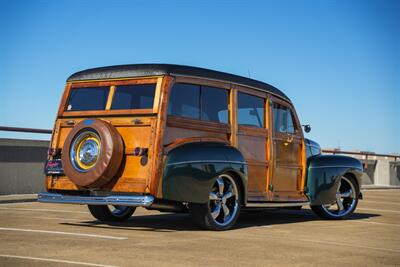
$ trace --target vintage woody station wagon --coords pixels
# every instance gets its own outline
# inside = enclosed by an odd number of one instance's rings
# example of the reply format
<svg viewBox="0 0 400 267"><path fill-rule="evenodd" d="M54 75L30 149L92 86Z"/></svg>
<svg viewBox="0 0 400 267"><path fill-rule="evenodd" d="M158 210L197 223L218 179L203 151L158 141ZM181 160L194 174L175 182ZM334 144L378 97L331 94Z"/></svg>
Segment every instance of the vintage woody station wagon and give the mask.
<svg viewBox="0 0 400 267"><path fill-rule="evenodd" d="M188 211L196 223L205 229L222 230L231 228L235 223L242 209L281 207L299 207L309 204L315 213L324 218L335 219L347 218L353 213L361 196L360 189L361 163L353 158L334 155L321 155L321 149L317 143L304 138L301 125L290 99L277 88L262 82L234 75L201 68L164 64L138 64L97 68L77 72L68 78L57 116L45 168L47 192L38 195L39 202L87 204L93 216L102 221L119 221L128 219L137 207L174 212ZM306 132L310 131L310 126L304 126Z"/></svg>

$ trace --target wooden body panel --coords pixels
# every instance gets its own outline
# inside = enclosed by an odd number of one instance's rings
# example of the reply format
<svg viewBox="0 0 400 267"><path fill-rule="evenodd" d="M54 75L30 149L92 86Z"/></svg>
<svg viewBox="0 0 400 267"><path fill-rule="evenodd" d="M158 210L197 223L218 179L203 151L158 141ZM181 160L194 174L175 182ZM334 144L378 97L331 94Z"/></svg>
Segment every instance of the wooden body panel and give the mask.
<svg viewBox="0 0 400 267"><path fill-rule="evenodd" d="M295 111L291 104L271 96L271 101L278 103L287 107L291 110L297 130L294 134L275 132L271 125L272 138L273 146L272 145L274 166L272 171L271 188L272 188L271 201L308 201L304 191L306 165L305 145L299 121ZM272 104L269 111L272 115Z"/></svg>
<svg viewBox="0 0 400 267"><path fill-rule="evenodd" d="M108 121L114 126L123 138L125 146L125 157L118 176L109 184L102 188L116 192L149 193L162 199L162 180L166 155L169 150L186 143L210 141L229 144L241 152L247 164L248 172L248 201L305 201L304 189L306 160L305 155L305 148L301 128L298 135L290 137L274 133L272 129L272 111L270 101L280 101L291 107L291 104L266 93L246 87L218 81L191 77L177 76L178 77L166 76L145 78L103 81L76 82L67 84L61 103L51 143L51 147L61 149L66 138L73 126L86 118L94 117ZM153 109L139 110L109 110L112 100L107 101L106 110L78 112L64 111L70 89L77 87L110 86L111 99L116 86L136 83L156 83L157 85ZM171 116L167 115L170 88L177 82L197 84L221 88L229 90L229 123L225 124ZM237 95L238 91L265 98L265 128L259 128L237 125ZM47 176L47 183L48 189L66 190L75 190L79 189L66 176L52 178ZM148 148L148 156L144 157L133 156L134 147L141 147ZM298 125L300 124L293 108L292 109Z"/></svg>
<svg viewBox="0 0 400 267"><path fill-rule="evenodd" d="M155 78L133 79L118 81L80 82L79 83L67 84L59 110L59 116L55 124L55 129L51 143L51 147L59 149L64 153L69 153L62 151L64 143L69 133L76 124L85 119L94 116L99 119L107 121L114 126L123 139L125 153L122 165L116 177L108 184L103 186L102 190L110 190L114 192L122 192L143 193L150 192L152 168L158 164L157 159L153 154L160 150L155 149L155 141L159 118L156 114L160 105L161 88L163 79L160 77ZM156 83L156 89L153 109L131 110L109 110L115 85L140 84ZM94 86L110 86L110 93L107 101L106 110L96 111L64 111L70 89L77 87L92 87ZM57 190L75 190L79 189L67 176L56 177L47 176L47 188ZM147 155L141 156L136 156L132 153L136 147L144 148L148 149Z"/></svg>

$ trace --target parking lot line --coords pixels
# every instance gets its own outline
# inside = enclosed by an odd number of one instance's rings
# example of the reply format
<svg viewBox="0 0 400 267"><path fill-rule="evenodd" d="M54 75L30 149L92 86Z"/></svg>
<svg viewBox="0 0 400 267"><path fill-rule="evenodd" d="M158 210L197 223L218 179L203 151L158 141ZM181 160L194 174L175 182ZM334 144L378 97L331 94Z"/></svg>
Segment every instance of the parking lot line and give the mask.
<svg viewBox="0 0 400 267"><path fill-rule="evenodd" d="M298 239L293 239L291 240L295 240L307 242L316 243L328 245L343 246L356 248L367 249L375 250L380 251L392 252L396 253L400 253L400 250L398 249L385 248L377 247L366 246L362 245L345 243L346 242L340 242L328 241L320 240L304 239L300 238Z"/></svg>
<svg viewBox="0 0 400 267"><path fill-rule="evenodd" d="M0 227L0 231L16 231L25 232L44 233L50 234L69 235L76 236L91 237L96 238L111 239L122 240L129 239L126 237L120 237L104 235L89 234L79 233L68 232L54 231L42 230L32 229L14 228L10 228Z"/></svg>
<svg viewBox="0 0 400 267"><path fill-rule="evenodd" d="M363 208L357 208L357 210L373 211L382 212L387 212L396 213L400 213L400 210L393 210L379 209Z"/></svg>
<svg viewBox="0 0 400 267"><path fill-rule="evenodd" d="M362 200L362 203L376 203L381 204L396 205L400 205L400 203L396 202L379 201L369 200Z"/></svg>
<svg viewBox="0 0 400 267"><path fill-rule="evenodd" d="M4 207L0 207L0 209L5 210L22 211L42 211L55 212L70 213L74 213L87 214L90 212L76 211L64 210L46 209L37 209L31 208L33 209L27 208L18 208Z"/></svg>
<svg viewBox="0 0 400 267"><path fill-rule="evenodd" d="M362 223L373 224L387 226L391 226L400 227L400 224L393 224L389 223L375 222L367 219L365 220L350 220L351 222Z"/></svg>
<svg viewBox="0 0 400 267"><path fill-rule="evenodd" d="M92 263L75 261L63 260L46 258L32 257L26 256L12 255L4 254L0 254L0 257L10 258L21 259L31 260L38 261L51 262L60 263L64 263L76 265L92 266L101 267L116 267L118 266L111 265L107 265Z"/></svg>

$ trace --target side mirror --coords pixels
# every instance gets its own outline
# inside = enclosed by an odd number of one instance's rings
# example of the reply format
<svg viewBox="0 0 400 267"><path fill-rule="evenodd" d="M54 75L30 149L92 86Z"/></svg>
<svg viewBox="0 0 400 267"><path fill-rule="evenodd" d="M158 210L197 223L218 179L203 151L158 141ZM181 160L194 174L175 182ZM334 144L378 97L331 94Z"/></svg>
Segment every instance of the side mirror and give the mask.
<svg viewBox="0 0 400 267"><path fill-rule="evenodd" d="M309 133L311 131L311 127L308 123L307 125L301 125L304 127L304 131L307 133Z"/></svg>

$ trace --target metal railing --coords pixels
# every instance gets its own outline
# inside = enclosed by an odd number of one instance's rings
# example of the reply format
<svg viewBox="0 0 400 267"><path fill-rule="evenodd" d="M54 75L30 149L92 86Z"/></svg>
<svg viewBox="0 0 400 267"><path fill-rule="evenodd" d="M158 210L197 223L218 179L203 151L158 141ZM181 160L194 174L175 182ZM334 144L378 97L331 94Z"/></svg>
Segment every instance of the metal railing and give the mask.
<svg viewBox="0 0 400 267"><path fill-rule="evenodd" d="M348 151L344 151L337 149L322 149L323 154L324 153L337 154L358 155L365 156L366 161L369 157L373 156L380 157L394 158L394 162L400 159L400 155L386 154L377 154L373 152L362 152ZM52 134L52 130L46 129L28 128L12 127L4 126L0 126L0 131L1 131L24 132L29 133Z"/></svg>
<svg viewBox="0 0 400 267"><path fill-rule="evenodd" d="M4 131L19 132L34 133L47 134L51 134L52 132L52 130L45 129L29 128L12 127L4 126L0 126L0 131Z"/></svg>
<svg viewBox="0 0 400 267"><path fill-rule="evenodd" d="M322 149L323 154L324 153L335 154L339 154L356 155L365 156L365 159L368 160L368 157L378 157L393 158L395 162L396 161L399 159L400 159L400 155L390 154L379 154L372 152L367 152L359 151L361 152L349 151L344 151L337 149Z"/></svg>

